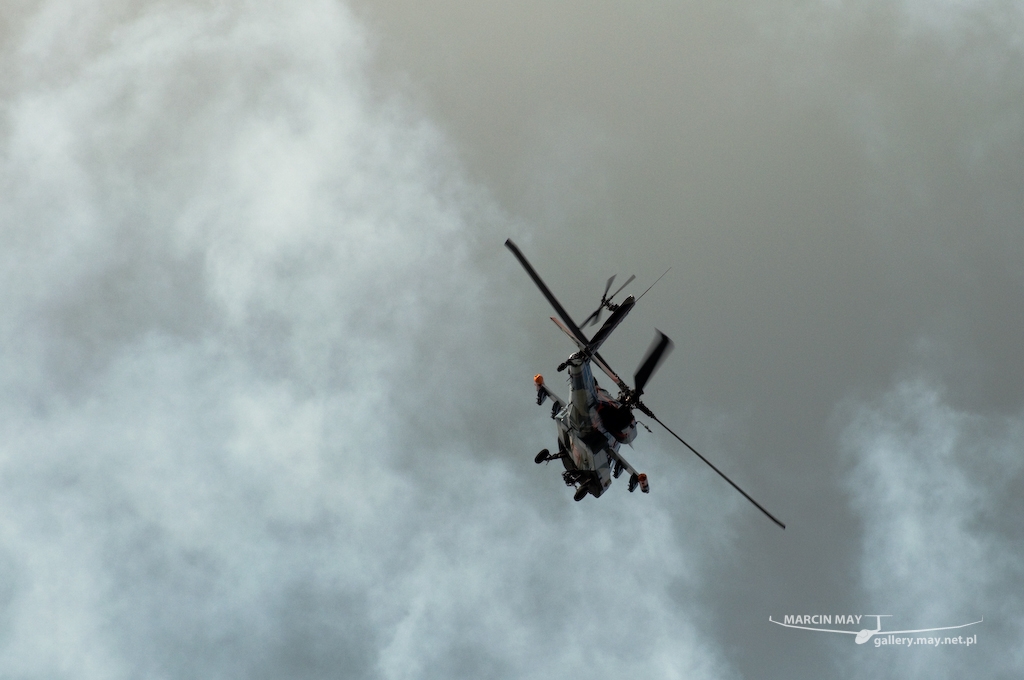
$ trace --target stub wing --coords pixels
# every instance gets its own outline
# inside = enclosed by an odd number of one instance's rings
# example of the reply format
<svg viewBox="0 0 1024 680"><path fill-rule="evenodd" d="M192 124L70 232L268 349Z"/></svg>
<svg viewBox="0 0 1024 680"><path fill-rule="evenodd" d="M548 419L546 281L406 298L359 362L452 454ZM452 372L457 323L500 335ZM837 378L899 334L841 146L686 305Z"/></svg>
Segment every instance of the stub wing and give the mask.
<svg viewBox="0 0 1024 680"><path fill-rule="evenodd" d="M547 386L544 382L542 375L538 374L534 377L534 381L537 388L537 405L542 405L546 399L550 398L553 402L552 417L559 411L565 408L566 403L551 390Z"/></svg>
<svg viewBox="0 0 1024 680"><path fill-rule="evenodd" d="M610 460L614 461L619 469L618 472L612 473L616 478L622 470L630 472L630 480L628 486L628 492L634 492L638 485L643 493L649 493L650 488L646 474L637 472L617 451L610 447L605 447L605 451L609 457Z"/></svg>
<svg viewBox="0 0 1024 680"><path fill-rule="evenodd" d="M623 469L627 471L632 475L638 475L637 471L616 451L610 447L605 447L605 451L610 457L621 465Z"/></svg>

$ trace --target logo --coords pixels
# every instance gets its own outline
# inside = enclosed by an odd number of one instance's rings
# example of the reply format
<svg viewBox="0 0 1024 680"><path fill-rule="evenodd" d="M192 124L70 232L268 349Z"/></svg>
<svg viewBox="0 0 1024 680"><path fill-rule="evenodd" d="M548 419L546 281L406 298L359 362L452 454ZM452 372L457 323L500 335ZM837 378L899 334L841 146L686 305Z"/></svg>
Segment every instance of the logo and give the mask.
<svg viewBox="0 0 1024 680"><path fill-rule="evenodd" d="M927 633L965 628L983 622L983 618L977 621L960 625L920 629L883 631L881 619L893 615L816 615L785 615L780 623L769 616L769 621L780 626L811 631L855 635L855 644L862 645L874 638L875 647L886 645L921 646L960 645L969 646L977 643L977 635L969 636L933 636L899 637L914 633ZM817 627L827 625L849 625L860 625L862 617L867 619L876 618L874 629L864 628L860 630L842 630Z"/></svg>

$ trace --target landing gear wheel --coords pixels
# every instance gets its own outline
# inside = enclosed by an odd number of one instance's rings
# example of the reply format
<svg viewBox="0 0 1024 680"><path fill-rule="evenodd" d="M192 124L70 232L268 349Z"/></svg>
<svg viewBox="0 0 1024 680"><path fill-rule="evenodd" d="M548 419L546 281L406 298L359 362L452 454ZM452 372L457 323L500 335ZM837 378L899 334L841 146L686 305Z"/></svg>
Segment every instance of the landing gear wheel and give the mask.
<svg viewBox="0 0 1024 680"><path fill-rule="evenodd" d="M574 500L578 502L582 500L589 492L588 487L586 486L580 486L574 495Z"/></svg>
<svg viewBox="0 0 1024 680"><path fill-rule="evenodd" d="M632 474L630 478L628 485L628 491L632 493L638 486L640 481L638 475Z"/></svg>
<svg viewBox="0 0 1024 680"><path fill-rule="evenodd" d="M549 459L550 453L548 449L543 449L535 456L535 463L538 464L542 463Z"/></svg>

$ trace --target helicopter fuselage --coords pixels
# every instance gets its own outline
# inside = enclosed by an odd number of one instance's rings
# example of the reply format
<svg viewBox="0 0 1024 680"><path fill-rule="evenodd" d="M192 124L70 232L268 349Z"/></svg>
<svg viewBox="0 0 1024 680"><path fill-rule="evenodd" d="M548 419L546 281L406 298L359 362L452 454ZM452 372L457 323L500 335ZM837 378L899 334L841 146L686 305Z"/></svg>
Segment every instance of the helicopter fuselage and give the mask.
<svg viewBox="0 0 1024 680"><path fill-rule="evenodd" d="M617 399L597 384L591 369L591 361L598 361L604 371L620 382L603 361L597 351L635 305L635 299L629 295L612 313L590 341L583 342L572 329L554 317L550 318L579 348L558 370L568 369L571 400L566 404L545 386L541 376L536 376L539 405L549 395L555 403L551 414L558 427L558 455L552 456L537 455L537 462L560 458L566 469L563 478L566 484L577 488L576 500L590 494L598 498L625 469L630 473L629 491L633 491L639 486L644 493L650 492L646 475L637 472L619 453L620 444L632 442L636 435L636 424L631 408Z"/></svg>
<svg viewBox="0 0 1024 680"><path fill-rule="evenodd" d="M593 376L589 361L570 362L567 367L571 391L569 403L553 415L558 431L559 448L567 471L574 470L580 472L578 483L586 486L591 495L598 497L610 486L619 448L624 443L632 442L636 435L636 423L627 407L623 406L605 390L600 388Z"/></svg>

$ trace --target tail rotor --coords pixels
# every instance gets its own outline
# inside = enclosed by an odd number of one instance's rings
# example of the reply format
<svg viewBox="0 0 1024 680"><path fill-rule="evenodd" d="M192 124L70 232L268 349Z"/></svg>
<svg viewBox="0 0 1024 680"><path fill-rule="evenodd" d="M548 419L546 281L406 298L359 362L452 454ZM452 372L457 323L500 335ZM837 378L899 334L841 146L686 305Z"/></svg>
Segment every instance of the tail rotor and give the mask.
<svg viewBox="0 0 1024 680"><path fill-rule="evenodd" d="M634 275L630 276L623 285L610 295L608 294L617 275L613 275L607 281L605 290L602 295L600 303L597 309L580 324L581 328L590 325L595 325L600 321L603 310L607 309L612 312L618 310L618 305L611 302L625 287L635 279Z"/></svg>

